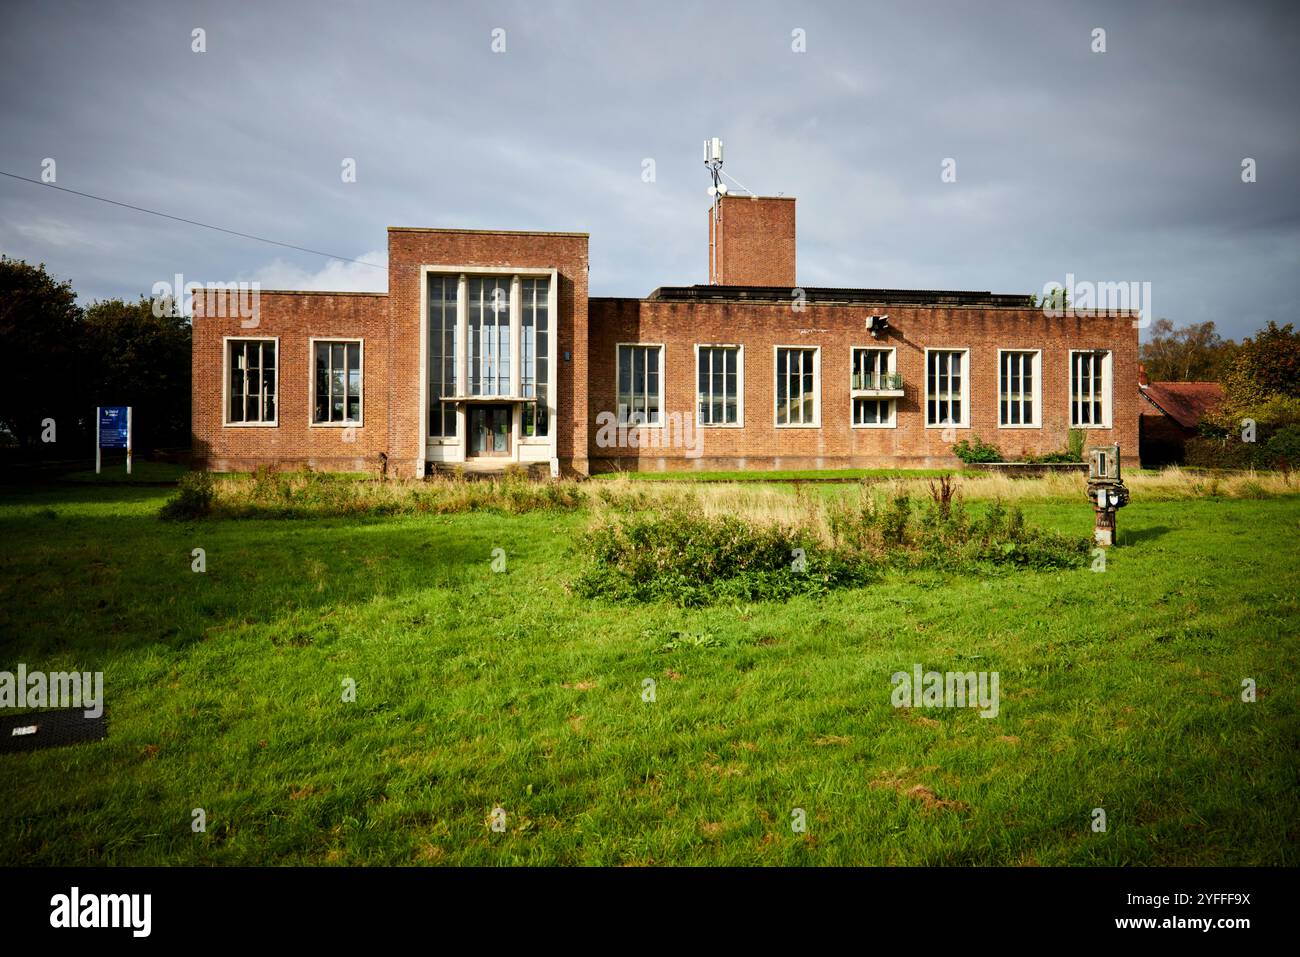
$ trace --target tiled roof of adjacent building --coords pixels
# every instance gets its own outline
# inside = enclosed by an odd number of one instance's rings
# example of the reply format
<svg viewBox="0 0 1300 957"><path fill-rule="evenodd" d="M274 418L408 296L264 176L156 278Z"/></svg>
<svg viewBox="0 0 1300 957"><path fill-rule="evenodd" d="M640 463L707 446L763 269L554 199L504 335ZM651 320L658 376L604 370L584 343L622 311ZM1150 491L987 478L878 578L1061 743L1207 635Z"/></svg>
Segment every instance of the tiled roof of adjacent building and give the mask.
<svg viewBox="0 0 1300 957"><path fill-rule="evenodd" d="M1224 400L1224 391L1218 382L1159 382L1141 388L1142 395L1157 409L1185 428L1194 429L1204 415Z"/></svg>

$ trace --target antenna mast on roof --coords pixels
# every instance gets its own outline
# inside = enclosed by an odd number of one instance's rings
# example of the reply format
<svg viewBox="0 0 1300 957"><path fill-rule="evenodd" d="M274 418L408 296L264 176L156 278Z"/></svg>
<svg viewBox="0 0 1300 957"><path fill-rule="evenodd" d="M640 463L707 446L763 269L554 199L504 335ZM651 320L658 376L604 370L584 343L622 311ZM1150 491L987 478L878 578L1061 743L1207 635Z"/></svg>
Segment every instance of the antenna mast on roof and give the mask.
<svg viewBox="0 0 1300 957"><path fill-rule="evenodd" d="M711 173L713 184L709 188L709 194L713 197L711 243L710 283L714 285L717 281L718 234L720 220L720 200L727 192L727 187L721 180L721 171L723 163L723 145L720 138L714 137L704 141L703 160Z"/></svg>

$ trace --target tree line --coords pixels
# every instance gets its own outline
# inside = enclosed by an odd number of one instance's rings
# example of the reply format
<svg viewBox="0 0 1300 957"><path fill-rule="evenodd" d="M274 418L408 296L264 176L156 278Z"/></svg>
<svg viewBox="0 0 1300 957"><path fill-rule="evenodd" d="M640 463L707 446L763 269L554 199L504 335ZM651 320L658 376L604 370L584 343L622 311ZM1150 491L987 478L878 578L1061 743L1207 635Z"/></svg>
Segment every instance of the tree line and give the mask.
<svg viewBox="0 0 1300 957"><path fill-rule="evenodd" d="M191 330L189 321L173 309L156 316L151 299L108 299L81 306L70 282L54 279L44 267L0 255L0 347L6 360L7 395L0 405L0 442L24 457L71 459L93 455L95 406L126 405L133 406L133 447L139 451L189 447L190 441L191 374Z"/></svg>

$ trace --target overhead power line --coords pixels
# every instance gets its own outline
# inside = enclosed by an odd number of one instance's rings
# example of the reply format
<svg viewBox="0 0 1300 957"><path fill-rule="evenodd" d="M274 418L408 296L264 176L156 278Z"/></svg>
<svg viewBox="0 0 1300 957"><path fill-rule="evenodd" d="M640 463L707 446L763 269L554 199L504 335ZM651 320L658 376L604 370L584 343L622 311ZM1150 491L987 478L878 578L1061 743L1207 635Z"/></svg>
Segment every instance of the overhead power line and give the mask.
<svg viewBox="0 0 1300 957"><path fill-rule="evenodd" d="M388 269L383 265L300 246L181 217L155 210L60 186L1 170L0 175L124 208L199 227L243 238L341 261L359 264L375 268Z"/></svg>

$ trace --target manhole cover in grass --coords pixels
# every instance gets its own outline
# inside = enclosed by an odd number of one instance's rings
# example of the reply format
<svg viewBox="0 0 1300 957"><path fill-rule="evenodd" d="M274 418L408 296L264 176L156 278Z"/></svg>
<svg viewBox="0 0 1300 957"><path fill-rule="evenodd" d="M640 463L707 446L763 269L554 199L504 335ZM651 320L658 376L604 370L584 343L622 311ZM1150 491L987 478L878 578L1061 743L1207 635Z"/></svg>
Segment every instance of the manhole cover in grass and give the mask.
<svg viewBox="0 0 1300 957"><path fill-rule="evenodd" d="M107 735L105 716L86 717L82 708L71 708L0 716L0 753L21 752L105 739Z"/></svg>

